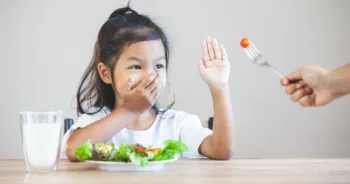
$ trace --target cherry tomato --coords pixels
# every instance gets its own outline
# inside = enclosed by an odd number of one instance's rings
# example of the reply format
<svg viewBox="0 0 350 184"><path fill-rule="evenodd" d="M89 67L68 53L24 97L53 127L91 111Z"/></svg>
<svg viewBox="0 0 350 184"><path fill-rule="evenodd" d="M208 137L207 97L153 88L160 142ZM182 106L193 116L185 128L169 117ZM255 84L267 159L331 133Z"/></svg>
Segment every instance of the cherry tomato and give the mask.
<svg viewBox="0 0 350 184"><path fill-rule="evenodd" d="M243 38L240 43L240 44L243 48L247 48L249 46L249 42L247 38Z"/></svg>

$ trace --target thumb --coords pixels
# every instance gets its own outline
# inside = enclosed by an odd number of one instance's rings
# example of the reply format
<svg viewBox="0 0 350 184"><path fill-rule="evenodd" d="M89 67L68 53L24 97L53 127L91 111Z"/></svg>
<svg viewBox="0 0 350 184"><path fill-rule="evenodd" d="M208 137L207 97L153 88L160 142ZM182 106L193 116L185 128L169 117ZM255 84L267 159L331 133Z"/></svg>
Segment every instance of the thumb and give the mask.
<svg viewBox="0 0 350 184"><path fill-rule="evenodd" d="M298 71L287 74L284 78L281 79L281 85L285 86L289 85L292 81L293 82L297 81L302 80L302 74L300 70L298 70Z"/></svg>

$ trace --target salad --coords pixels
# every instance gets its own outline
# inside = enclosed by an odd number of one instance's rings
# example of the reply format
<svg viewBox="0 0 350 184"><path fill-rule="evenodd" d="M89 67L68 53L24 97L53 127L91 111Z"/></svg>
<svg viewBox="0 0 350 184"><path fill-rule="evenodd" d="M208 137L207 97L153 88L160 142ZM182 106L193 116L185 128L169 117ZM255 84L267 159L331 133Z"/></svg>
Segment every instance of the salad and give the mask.
<svg viewBox="0 0 350 184"><path fill-rule="evenodd" d="M188 151L188 147L183 143L179 141L172 140L168 140L164 141L164 148L155 148L151 146L145 147L143 145L139 144L134 145L123 143L118 146L112 144L108 145L101 143L95 144L93 145L89 140L78 147L74 151L74 153L80 161L91 160L104 161L133 163L143 167L148 165L149 161L161 161L174 159L177 154Z"/></svg>

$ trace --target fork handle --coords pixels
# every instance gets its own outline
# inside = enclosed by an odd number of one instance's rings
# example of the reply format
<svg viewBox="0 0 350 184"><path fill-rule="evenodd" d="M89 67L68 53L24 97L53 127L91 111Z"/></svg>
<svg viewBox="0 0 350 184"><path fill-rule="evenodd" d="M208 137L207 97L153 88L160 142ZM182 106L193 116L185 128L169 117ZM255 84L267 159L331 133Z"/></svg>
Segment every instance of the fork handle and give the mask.
<svg viewBox="0 0 350 184"><path fill-rule="evenodd" d="M278 75L282 78L285 76L279 71L271 65L267 63L266 66L269 68Z"/></svg>
<svg viewBox="0 0 350 184"><path fill-rule="evenodd" d="M278 75L282 78L286 77L279 71L271 65L268 63L265 65ZM290 84L298 83L300 81L290 81Z"/></svg>

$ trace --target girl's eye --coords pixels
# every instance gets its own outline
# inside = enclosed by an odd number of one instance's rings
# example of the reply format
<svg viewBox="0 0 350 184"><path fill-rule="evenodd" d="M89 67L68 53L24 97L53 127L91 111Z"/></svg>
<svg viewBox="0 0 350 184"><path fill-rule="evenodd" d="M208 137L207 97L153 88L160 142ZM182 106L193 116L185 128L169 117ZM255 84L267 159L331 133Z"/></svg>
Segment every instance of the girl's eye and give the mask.
<svg viewBox="0 0 350 184"><path fill-rule="evenodd" d="M156 69L163 69L164 67L165 66L161 64L157 64L156 67Z"/></svg>
<svg viewBox="0 0 350 184"><path fill-rule="evenodd" d="M133 65L135 66L132 66L128 69L132 69L139 70L142 68L138 65Z"/></svg>

